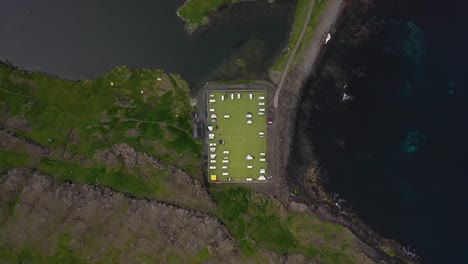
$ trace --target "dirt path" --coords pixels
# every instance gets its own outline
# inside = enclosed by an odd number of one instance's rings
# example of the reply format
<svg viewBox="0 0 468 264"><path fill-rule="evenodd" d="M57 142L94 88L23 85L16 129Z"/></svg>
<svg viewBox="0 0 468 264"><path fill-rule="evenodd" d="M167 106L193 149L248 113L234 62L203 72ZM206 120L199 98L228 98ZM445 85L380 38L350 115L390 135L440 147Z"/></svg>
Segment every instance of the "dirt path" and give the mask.
<svg viewBox="0 0 468 264"><path fill-rule="evenodd" d="M273 105L276 109L278 107L279 95L286 79L287 73L288 75L289 68L295 56L297 51L299 48L302 41L308 25L309 24L315 2L315 0L311 0L310 3L307 16L305 22L304 22L302 30L293 50L291 53L286 65L284 69L275 93Z"/></svg>

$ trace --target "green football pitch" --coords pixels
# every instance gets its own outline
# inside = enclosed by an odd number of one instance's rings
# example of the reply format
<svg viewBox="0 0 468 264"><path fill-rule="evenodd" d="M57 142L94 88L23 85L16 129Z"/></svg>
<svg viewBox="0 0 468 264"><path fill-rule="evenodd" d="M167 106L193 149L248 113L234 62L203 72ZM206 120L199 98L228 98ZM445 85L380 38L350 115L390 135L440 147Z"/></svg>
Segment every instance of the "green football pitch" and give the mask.
<svg viewBox="0 0 468 264"><path fill-rule="evenodd" d="M208 175L210 182L264 182L267 178L267 91L253 91L233 90L217 91L208 91L207 98L207 126L208 130L207 134L208 154Z"/></svg>

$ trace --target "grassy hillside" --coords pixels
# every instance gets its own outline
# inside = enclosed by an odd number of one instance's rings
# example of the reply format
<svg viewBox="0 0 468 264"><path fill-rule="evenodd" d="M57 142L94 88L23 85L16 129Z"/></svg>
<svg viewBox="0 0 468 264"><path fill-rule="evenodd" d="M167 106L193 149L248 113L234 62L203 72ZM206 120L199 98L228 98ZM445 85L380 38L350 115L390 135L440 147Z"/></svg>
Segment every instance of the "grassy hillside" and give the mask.
<svg viewBox="0 0 468 264"><path fill-rule="evenodd" d="M175 162L175 158L144 145L141 139L160 142L161 147L175 150L179 153L196 160L200 152L200 143L192 140L191 131L189 97L188 84L177 75L167 74L161 71L135 70L125 67L119 67L102 78L92 81L73 82L49 77L39 73L24 73L0 66L0 91L2 104L0 108L3 112L3 118L14 117L25 120L28 124L27 128L18 130L22 135L43 145L53 147L63 146L77 153L90 156L93 150L108 146L116 142L126 142L136 149L148 152L165 159ZM70 134L76 136L77 140L70 140Z"/></svg>
<svg viewBox="0 0 468 264"><path fill-rule="evenodd" d="M289 212L278 202L262 194L244 188L225 186L218 186L212 192L216 202L222 206L216 213L229 228L238 241L239 245L242 249L243 256L247 259L255 259L262 263L262 257L258 250L267 249L280 255L300 253L321 263L363 263L356 237L348 230L337 224L325 222L315 216Z"/></svg>
<svg viewBox="0 0 468 264"><path fill-rule="evenodd" d="M0 66L0 91L2 104L0 109L6 117L15 117L26 120L29 124L27 128L19 131L22 135L43 145L53 147L63 146L79 154L90 155L93 150L108 146L115 142L128 142L132 147L158 155L162 154L150 149L140 142L141 138L154 141L160 141L163 147L173 149L180 153L195 159L200 150L200 145L191 139L189 96L188 84L177 75L167 74L161 71L135 70L125 67L119 67L102 78L92 81L73 82L49 77L39 73L24 73ZM73 133L78 139L73 141L68 137Z"/></svg>

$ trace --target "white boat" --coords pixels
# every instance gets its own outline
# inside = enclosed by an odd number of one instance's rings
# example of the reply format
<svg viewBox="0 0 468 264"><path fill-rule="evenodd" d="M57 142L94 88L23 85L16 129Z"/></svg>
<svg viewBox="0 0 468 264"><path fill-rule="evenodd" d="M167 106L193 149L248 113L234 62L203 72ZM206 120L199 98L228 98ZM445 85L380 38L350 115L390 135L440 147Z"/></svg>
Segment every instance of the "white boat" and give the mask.
<svg viewBox="0 0 468 264"><path fill-rule="evenodd" d="M331 35L332 34L328 33L326 39L325 40L325 44L327 44L331 39Z"/></svg>

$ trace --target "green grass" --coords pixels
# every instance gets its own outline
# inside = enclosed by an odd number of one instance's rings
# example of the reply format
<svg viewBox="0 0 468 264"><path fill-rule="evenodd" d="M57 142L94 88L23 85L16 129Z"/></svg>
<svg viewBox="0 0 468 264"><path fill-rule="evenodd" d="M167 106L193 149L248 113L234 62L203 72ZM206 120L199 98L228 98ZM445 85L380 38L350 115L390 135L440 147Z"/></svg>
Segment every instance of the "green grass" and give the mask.
<svg viewBox="0 0 468 264"><path fill-rule="evenodd" d="M58 183L66 181L81 183L85 183L101 184L105 186L110 186L115 190L133 194L135 195L151 197L158 186L154 184L149 185L149 181L144 181L137 176L131 175L122 168L107 168L103 166L98 166L86 167L78 164L49 160L41 160L39 168L42 171L53 176Z"/></svg>
<svg viewBox="0 0 468 264"><path fill-rule="evenodd" d="M263 248L274 251L279 254L300 253L322 263L357 263L358 251L352 244L352 234L339 225L322 221L315 216L288 212L277 202L264 195L256 193L249 189L224 185L218 185L213 188L212 193L216 202L221 205L216 213L231 231L241 247L244 258L258 258L258 249Z"/></svg>
<svg viewBox="0 0 468 264"><path fill-rule="evenodd" d="M241 0L188 0L178 9L177 13L182 20L186 23L186 28L190 33L194 31L201 25L205 25L209 23L209 19L208 17L209 13L215 10L221 6L225 5L239 2Z"/></svg>
<svg viewBox="0 0 468 264"><path fill-rule="evenodd" d="M167 74L159 70L136 70L125 67L118 67L101 78L95 80L69 81L50 77L40 73L26 73L0 65L0 111L7 112L9 118L19 118L27 123L27 128L15 130L16 134L46 147L65 149L77 155L84 155L91 159L96 150L110 147L115 144L125 142L135 149L163 159L170 160L173 164L194 174L199 174L197 165L200 161L201 142L193 140L191 133L191 110L188 84L177 75ZM6 170L13 159L20 159L18 155L0 160L0 170ZM142 140L158 143L158 147L152 148L142 144ZM134 137L127 137L127 131L135 129L139 134ZM172 150L169 152L160 152L162 148Z"/></svg>
<svg viewBox="0 0 468 264"><path fill-rule="evenodd" d="M208 148L215 148L215 152L210 151L210 155L217 155L214 159L210 157L209 166L215 166L215 169L209 169L209 176L216 175L217 181L226 183L230 177L232 182L246 182L246 178L251 178L255 181L261 175L267 177L267 173L260 173L260 169L267 169L267 161L260 161L261 158L267 159L267 156L261 156L260 153L267 153L267 128L266 111L267 105L266 101L267 95L267 91L242 91L230 90L228 91L209 91L207 104L208 124L214 127L214 131L206 133L215 135L214 139L208 140L209 145L214 143L218 145ZM251 112L253 124L248 124L246 114ZM253 156L254 160L245 160L248 154ZM259 115L259 109L265 109L264 115ZM263 132L265 136L261 138L258 132ZM228 158L229 163L223 163L224 158ZM224 140L224 144L219 144L219 140ZM259 105L260 102L265 103L264 107ZM218 118L210 118L214 114ZM249 94L252 94L252 100L250 100ZM224 154L224 151L229 151L229 154ZM257 99L264 96L263 100ZM234 95L234 99L231 99L231 95ZM227 114L230 118L224 118ZM253 168L247 168L249 164ZM228 166L224 170L222 166ZM224 177L223 173L229 173ZM215 102L210 102L210 100L215 100ZM240 93L240 99L237 98ZM213 160L217 163L211 163ZM215 123L211 122L216 119ZM211 109L215 109L214 113Z"/></svg>
<svg viewBox="0 0 468 264"><path fill-rule="evenodd" d="M208 252L208 248L204 248L204 249L200 251L196 257L191 261L191 263L196 264L204 263L210 259L211 259L211 255L209 251Z"/></svg>
<svg viewBox="0 0 468 264"><path fill-rule="evenodd" d="M76 256L73 251L67 248L67 245L70 240L70 236L67 234L63 234L59 239L57 246L53 255L47 256L41 254L37 248L32 248L24 247L18 252L12 252L8 250L0 248L0 263L34 263L61 264L66 263L68 264L83 263L83 260Z"/></svg>
<svg viewBox="0 0 468 264"><path fill-rule="evenodd" d="M289 40L284 52L280 56L273 66L273 70L281 72L283 71L294 47L299 37L306 19L310 3L310 0L297 0L294 15L294 20L290 34ZM296 54L293 60L292 64L294 64L301 55L304 51L311 39L313 35L320 16L327 3L327 0L316 0L314 4L314 9L302 41Z"/></svg>
<svg viewBox="0 0 468 264"><path fill-rule="evenodd" d="M14 153L0 150L0 173L3 173L15 167L22 166L28 166L31 164L31 160L27 155L23 154Z"/></svg>
<svg viewBox="0 0 468 264"><path fill-rule="evenodd" d="M76 153L81 154L90 154L93 150L109 146L117 142L129 142L135 149L142 150L138 140L142 139L159 141L167 147L194 158L200 153L200 143L191 139L191 125L190 114L192 109L189 105L190 98L187 84L176 75L166 75L163 71L135 70L125 67L119 67L102 78L92 81L73 82L49 77L39 73L24 73L0 66L0 95L1 101L6 101L2 108L9 107L9 116L22 116L28 120L33 129L26 131L19 131L18 133L37 142L42 145L53 147L65 145ZM132 128L137 129L141 136L133 139L126 137L126 131ZM80 136L80 142L68 142L68 137L73 130ZM98 133L107 138L107 140L100 140L96 137ZM100 121L101 116L107 116L108 121ZM168 79L159 82L157 78ZM150 154L158 155L157 150ZM48 141L53 138L53 142Z"/></svg>
<svg viewBox="0 0 468 264"><path fill-rule="evenodd" d="M66 181L87 184L99 184L111 187L115 190L133 194L133 195L151 197L159 197L164 196L168 192L161 183L164 179L168 177L168 173L163 171L159 171L150 176L145 179L138 177L139 172L139 168L135 171L133 176L122 167L118 168L110 168L100 165L85 166L75 163L44 159L40 160L33 160L29 158L24 154L20 154L4 151L0 151L0 173L3 173L12 168L17 167L29 167L36 168L52 176L57 183L61 183Z"/></svg>

